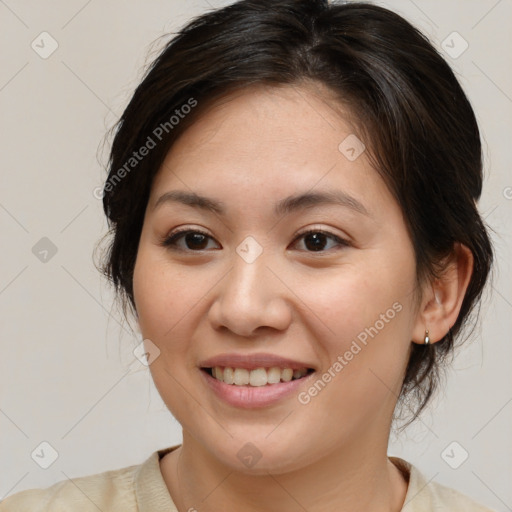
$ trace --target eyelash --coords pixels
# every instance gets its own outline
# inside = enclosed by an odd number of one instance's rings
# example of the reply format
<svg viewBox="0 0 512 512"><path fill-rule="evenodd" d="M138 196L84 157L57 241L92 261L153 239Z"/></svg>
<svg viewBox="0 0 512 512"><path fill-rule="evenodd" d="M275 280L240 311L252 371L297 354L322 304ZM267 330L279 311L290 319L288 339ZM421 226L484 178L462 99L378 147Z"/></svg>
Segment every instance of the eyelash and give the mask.
<svg viewBox="0 0 512 512"><path fill-rule="evenodd" d="M193 252L200 253L206 250L205 249L201 250L183 249L176 247L176 241L185 235L191 233L198 233L211 239L212 237L205 232L197 229L185 229L187 228L173 232L162 240L160 245L171 250L186 252ZM328 231L320 229L310 229L297 235L292 243L296 242L301 238L311 234L322 234L335 241L341 246L346 247L350 246L350 243L346 240ZM328 252L330 250L322 250L320 251L304 251L313 254L317 253L319 254Z"/></svg>

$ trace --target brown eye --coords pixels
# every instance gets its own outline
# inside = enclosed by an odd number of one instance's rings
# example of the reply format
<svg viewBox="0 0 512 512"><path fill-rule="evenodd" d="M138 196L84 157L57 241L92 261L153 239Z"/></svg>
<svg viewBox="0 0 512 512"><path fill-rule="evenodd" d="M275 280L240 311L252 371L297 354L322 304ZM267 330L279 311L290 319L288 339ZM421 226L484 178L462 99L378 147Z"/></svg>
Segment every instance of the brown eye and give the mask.
<svg viewBox="0 0 512 512"><path fill-rule="evenodd" d="M303 237L305 246L307 252L326 252L325 246L328 245L329 240L336 242L336 246L349 246L350 244L345 240L332 233L326 231L315 229L300 234L294 241L295 242Z"/></svg>
<svg viewBox="0 0 512 512"><path fill-rule="evenodd" d="M181 230L171 234L162 241L162 246L178 250L201 251L207 249L208 241L213 239L206 233L196 230ZM178 245L178 242L184 240L185 247Z"/></svg>
<svg viewBox="0 0 512 512"><path fill-rule="evenodd" d="M208 250L208 242L214 240L209 234L196 230L184 229L172 233L161 242L162 246L175 250L198 252ZM310 230L299 235L294 239L294 245L299 239L304 239L305 252L326 252L333 247L350 246L349 242L329 232L316 229ZM328 246L330 241L331 247Z"/></svg>

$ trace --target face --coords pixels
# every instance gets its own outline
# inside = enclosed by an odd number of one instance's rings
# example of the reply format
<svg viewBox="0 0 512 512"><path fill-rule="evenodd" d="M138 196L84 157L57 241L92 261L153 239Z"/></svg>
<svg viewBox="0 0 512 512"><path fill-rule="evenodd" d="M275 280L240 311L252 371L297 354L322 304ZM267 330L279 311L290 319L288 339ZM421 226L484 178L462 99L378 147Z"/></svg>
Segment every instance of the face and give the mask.
<svg viewBox="0 0 512 512"><path fill-rule="evenodd" d="M217 462L243 471L279 473L299 468L336 452L357 452L387 443L391 417L403 378L415 322L415 262L413 249L400 208L375 170L369 164L365 150L354 160L360 150L347 118L308 88L248 87L204 113L175 143L155 178L148 203L134 273L134 296L142 336L161 351L149 368L162 399L184 429L184 438ZM245 455L262 456L253 468Z"/></svg>

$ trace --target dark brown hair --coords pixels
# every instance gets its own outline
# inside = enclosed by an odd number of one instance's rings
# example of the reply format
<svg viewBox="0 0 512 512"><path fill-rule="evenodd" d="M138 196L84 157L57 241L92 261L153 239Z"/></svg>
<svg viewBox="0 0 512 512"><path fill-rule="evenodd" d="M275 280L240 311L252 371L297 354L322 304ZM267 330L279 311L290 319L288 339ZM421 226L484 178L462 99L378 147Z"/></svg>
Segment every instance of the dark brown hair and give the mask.
<svg viewBox="0 0 512 512"><path fill-rule="evenodd" d="M132 283L134 266L145 212L153 179L173 143L217 97L254 84L280 85L322 84L355 117L360 137L367 147L375 166L402 209L415 251L418 283L434 278L442 271L442 261L453 252L455 241L470 248L474 258L473 272L457 321L442 340L429 346L413 344L400 395L400 405L416 405L411 422L422 411L438 386L446 357L453 354L454 341L480 298L493 261L493 251L485 226L476 207L482 188L481 140L474 113L451 68L424 35L396 13L368 3L347 2L330 4L325 0L242 0L195 18L174 36L150 66L117 124L109 161L109 175L104 187L103 206L109 222L111 241L101 269L112 282L121 299L126 316L126 304L135 313ZM142 147L150 149L140 157Z"/></svg>

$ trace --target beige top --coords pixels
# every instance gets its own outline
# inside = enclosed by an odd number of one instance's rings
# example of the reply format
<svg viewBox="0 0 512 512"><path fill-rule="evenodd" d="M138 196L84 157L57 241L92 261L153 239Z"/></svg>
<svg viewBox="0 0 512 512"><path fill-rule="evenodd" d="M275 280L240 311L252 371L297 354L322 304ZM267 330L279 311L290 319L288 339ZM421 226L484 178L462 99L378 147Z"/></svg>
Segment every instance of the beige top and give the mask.
<svg viewBox="0 0 512 512"><path fill-rule="evenodd" d="M180 445L176 445L153 453L144 463L106 472L59 482L45 489L31 489L19 492L6 498L0 502L0 512L96 512L100 511L105 512L178 512L168 490L160 470L159 460L167 453ZM400 469L409 482L402 512L446 511L483 512L494 512L455 490L434 482L429 482L414 466L402 459L395 457L388 458Z"/></svg>

